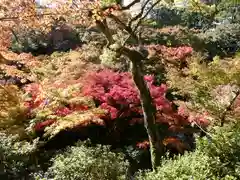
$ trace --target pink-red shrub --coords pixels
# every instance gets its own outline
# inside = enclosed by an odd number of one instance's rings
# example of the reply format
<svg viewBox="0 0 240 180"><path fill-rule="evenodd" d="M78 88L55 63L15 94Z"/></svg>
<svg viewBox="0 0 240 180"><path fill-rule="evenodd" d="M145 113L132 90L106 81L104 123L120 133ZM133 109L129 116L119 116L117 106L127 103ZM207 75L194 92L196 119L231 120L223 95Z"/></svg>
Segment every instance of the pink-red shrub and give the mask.
<svg viewBox="0 0 240 180"><path fill-rule="evenodd" d="M24 87L24 91L26 94L24 101L24 105L27 110L27 114L30 119L33 115L34 116L33 110L36 110L35 113L38 113L38 110L48 107L49 102L52 101L45 94L43 89L41 85L36 83L33 83L29 84ZM59 117L64 117L68 115L77 111L85 111L89 109L90 108L86 105L78 104L71 103L66 106L62 105L57 106L53 108L51 108L52 112L52 115ZM56 122L56 118L54 119L49 119L47 118L41 122L37 122L34 127L35 131L41 131L46 127ZM77 92L72 92L75 93Z"/></svg>
<svg viewBox="0 0 240 180"><path fill-rule="evenodd" d="M133 125L143 124L143 114L138 89L137 89L130 73L126 72L115 72L107 69L96 72L87 73L83 79L86 79L82 83L82 92L77 92L77 96L81 95L90 96L94 99L97 107L100 107L108 112L105 116L101 113L101 118L105 121L104 126L107 124L106 129L107 133L105 138L111 143L127 140L128 134L129 132L128 127L132 128L139 127ZM154 105L156 106L156 122L159 124L167 124L169 132L181 133L185 133L189 126L194 123L201 127L205 127L209 124L205 114L197 114L187 111L185 107L180 106L177 110L173 107L173 103L166 98L166 94L168 90L167 86L164 84L158 86L154 84L154 76L150 75L144 76L144 78L150 90ZM52 109L52 115L58 116L57 120L55 119L47 118L41 122L35 124L34 128L36 132L42 132L44 129L57 121L61 121L61 118L77 111L83 111L81 112L92 110L87 105L79 104L70 104L58 106ZM25 90L30 96L26 100L25 104L28 108L30 113L34 109L41 107L47 106L50 100L46 98L40 85L33 83L26 86ZM164 141L166 145L171 144L175 144L180 149L184 149L184 142L182 142L177 138L166 136ZM148 141L141 142L143 137L140 135L134 140L138 148L147 148L149 145ZM137 128L136 133L141 134L145 132L143 127L142 129ZM103 126L103 123L98 125Z"/></svg>
<svg viewBox="0 0 240 180"><path fill-rule="evenodd" d="M114 120L120 118L127 118L131 124L142 122L143 118L143 114L140 101L139 93L132 79L131 74L127 72L121 73L106 69L99 72L93 72L88 74L85 79L87 79L83 85L83 94L92 97L96 102L101 107L109 112L108 120ZM177 125L190 125L193 120L199 121L199 124L204 126L208 124L208 121L198 116L194 119L193 116L187 115L183 115L177 111L173 109L173 103L169 101L166 97L167 90L167 86L163 84L159 86L154 85L154 76L150 75L144 77L145 80L150 90L152 98L157 110L156 115L156 119L158 123L166 123L172 126Z"/></svg>

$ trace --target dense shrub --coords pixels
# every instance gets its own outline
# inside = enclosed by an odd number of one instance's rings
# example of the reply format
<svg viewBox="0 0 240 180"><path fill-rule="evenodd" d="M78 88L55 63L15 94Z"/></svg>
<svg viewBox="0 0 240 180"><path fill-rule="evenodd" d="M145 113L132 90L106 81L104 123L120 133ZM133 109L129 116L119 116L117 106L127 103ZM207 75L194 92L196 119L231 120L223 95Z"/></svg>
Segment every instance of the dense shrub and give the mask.
<svg viewBox="0 0 240 180"><path fill-rule="evenodd" d="M213 57L217 55L220 56L229 56L233 54L239 50L240 48L240 24L222 24L213 29L210 29L204 33L199 34L200 39L204 42L203 46L207 51L211 57Z"/></svg>
<svg viewBox="0 0 240 180"><path fill-rule="evenodd" d="M213 62L209 63L203 63L203 58L195 56L191 58L189 65L189 69L186 68L183 73L172 69L168 69L167 74L168 81L169 85L173 88L177 88L181 94L185 94L189 97L189 101L188 106L194 109L204 109L214 117L214 122L218 124L225 121L227 122L235 120L238 116L239 103L235 103L236 97L239 96L239 90L240 80L239 75L240 69L239 58L229 58L221 59L216 57Z"/></svg>
<svg viewBox="0 0 240 180"><path fill-rule="evenodd" d="M48 88L48 95L45 94L46 90L39 84L31 84L25 87L26 96L24 104L27 109L27 115L30 120L28 128L29 132L33 132L40 136L44 134L47 137L53 137L59 133L59 132L67 129L70 130L74 128L79 128L92 125L90 124L104 124L100 117L101 114L104 114L104 111L95 107L95 106L91 99L81 96L79 91L79 87L69 86L57 89L57 90L53 87Z"/></svg>
<svg viewBox="0 0 240 180"><path fill-rule="evenodd" d="M154 180L158 179L167 180L177 179L175 180L191 179L191 178L195 179L204 180L208 178L209 178L209 173L207 173L209 168L209 164L208 163L209 157L202 153L196 152L192 152L194 153L185 154L184 156L176 158L175 160L165 160L162 162L162 166L159 168L157 173L148 173L143 176L138 178L139 179Z"/></svg>
<svg viewBox="0 0 240 180"><path fill-rule="evenodd" d="M25 87L26 94L25 105L28 111L30 121L28 130L36 135L44 138L50 140L55 138L64 136L64 132L70 132L74 131L74 136L83 139L89 138L95 142L114 145L112 146L122 147L128 144L142 148L148 148L149 143L140 143L147 140L147 135L143 125L143 114L141 106L139 94L130 73L119 73L106 69L98 72L89 73L84 76L81 87L78 81L67 84L60 83L48 85L44 88L42 84L31 84ZM204 115L193 113L183 113L184 110L176 107L174 103L167 99L167 95L168 88L163 84L159 86L155 84L154 76L144 76L149 87L157 109L156 115L158 124L160 129L164 129L163 136L167 138L171 137L174 139L166 139L166 146L169 144L180 143L182 147L177 149L181 152L186 149L192 149L188 145L184 145L185 142L192 143L194 139L183 138L177 135L181 134L185 137L184 132L184 128L193 128L194 133L198 126L206 127L209 123ZM192 132L185 132L190 136L192 136ZM62 143L62 146L71 141ZM178 138L182 140L173 140ZM102 136L98 136L99 132Z"/></svg>
<svg viewBox="0 0 240 180"><path fill-rule="evenodd" d="M240 19L239 12L240 9L239 2L231 1L224 1L222 0L218 2L218 7L219 11L216 16L216 20L222 23L226 22L227 23L240 23Z"/></svg>
<svg viewBox="0 0 240 180"><path fill-rule="evenodd" d="M131 73L122 73L114 72L110 70L105 70L95 73L88 74L86 81L83 85L83 90L82 88L84 94L92 97L95 101L96 105L108 111L108 115L103 118L107 124L113 124L114 132L118 134L117 138L121 138L125 136L131 139L126 134L128 127L133 127L133 125L142 124L143 122L143 114L141 106L139 94L137 89L131 77ZM158 86L154 84L154 76L145 76L145 79L149 87L155 105L157 109L156 116L156 122L162 125L165 123L167 131L162 134L162 136L168 136L171 131L175 132L175 135L179 133L177 129L179 128L183 130L184 133L184 127L195 127L194 123L195 123L205 128L209 123L209 122L204 115L188 113L184 113L185 109L177 108L176 107L173 102L167 99L166 94L168 89L167 89L166 85L162 84ZM148 145L146 142L144 145L140 147L147 147ZM141 129L138 128L140 132Z"/></svg>
<svg viewBox="0 0 240 180"><path fill-rule="evenodd" d="M148 173L143 176L139 177L139 179L153 180L158 179L168 180L177 179L197 179L201 180L210 179L239 179L240 163L239 145L240 139L239 131L240 133L239 125L221 128L216 128L214 133L212 133L210 142L208 138L199 139L197 144L198 148L195 152L186 154L183 156L170 160L164 160L161 166L156 173Z"/></svg>
<svg viewBox="0 0 240 180"><path fill-rule="evenodd" d="M144 42L147 44L155 44L169 47L173 47L190 46L196 51L202 51L202 47L201 47L203 43L199 36L197 35L201 32L200 30L190 29L187 28L182 26L166 26L168 27L160 28L145 28L143 29L144 33L143 34Z"/></svg>
<svg viewBox="0 0 240 180"><path fill-rule="evenodd" d="M81 49L82 50L81 57L82 59L87 61L90 62L96 63L100 63L100 56L102 52L102 50L101 46L100 46L90 42L91 43L84 44Z"/></svg>
<svg viewBox="0 0 240 180"><path fill-rule="evenodd" d="M0 133L0 178L3 179L20 179L24 178L25 179L29 177L29 173L32 172L36 171L38 167L37 166L35 157L33 157L34 152L36 151L36 147L37 141L32 144L25 141L19 141L17 136L5 135L7 134Z"/></svg>
<svg viewBox="0 0 240 180"><path fill-rule="evenodd" d="M87 29L86 28L85 34L84 32L81 40L85 43L93 43L103 45L107 42L106 39L102 33L100 32L99 31L96 27L91 27Z"/></svg>
<svg viewBox="0 0 240 180"><path fill-rule="evenodd" d="M206 29L212 26L212 22L210 17L208 15L201 12L190 11L187 9L170 8L162 6L153 10L152 15L155 20L160 27L169 26L180 25L185 26L189 28L193 28Z"/></svg>
<svg viewBox="0 0 240 180"><path fill-rule="evenodd" d="M231 56L235 53L240 50L239 39L239 31L240 27L239 23L232 24L228 23L226 24L221 24L214 27L208 29L204 31L190 30L185 27L172 26L159 29L155 29L147 28L144 30L144 37L145 43L150 44L155 43L174 47L185 46L191 46L195 51L209 54L208 55L211 61L215 55L223 57L227 56Z"/></svg>
<svg viewBox="0 0 240 180"><path fill-rule="evenodd" d="M99 180L97 179L106 180L125 180L128 166L128 162L124 160L123 154L119 153L115 153L110 151L109 147L105 146L98 145L95 147L88 147L79 143L75 146L70 147L63 153L58 155L52 159L53 164L43 176L53 179L60 180L78 180L82 179L87 180Z"/></svg>
<svg viewBox="0 0 240 180"><path fill-rule="evenodd" d="M18 91L18 87L11 85L4 86L0 85L0 131L4 131L8 133L14 133L12 134L20 133L24 133L25 123L24 121L26 120L24 112L24 108L21 103L21 95Z"/></svg>
<svg viewBox="0 0 240 180"><path fill-rule="evenodd" d="M77 44L78 46L80 43L80 38L77 31L71 27L67 25L58 25L54 27L53 27L51 31L47 34L43 32L34 29L26 30L18 30L13 38L12 45L11 43L10 49L15 52L19 53L26 52L30 52L34 54L34 55L45 54L50 54L54 52L55 51L66 51L75 48Z"/></svg>

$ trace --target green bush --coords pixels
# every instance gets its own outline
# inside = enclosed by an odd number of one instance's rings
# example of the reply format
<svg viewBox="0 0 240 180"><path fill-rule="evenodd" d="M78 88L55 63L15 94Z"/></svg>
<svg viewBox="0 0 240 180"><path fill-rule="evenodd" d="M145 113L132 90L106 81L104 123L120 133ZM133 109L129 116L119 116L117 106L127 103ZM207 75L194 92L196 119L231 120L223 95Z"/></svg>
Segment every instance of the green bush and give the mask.
<svg viewBox="0 0 240 180"><path fill-rule="evenodd" d="M210 53L212 57L217 56L215 55L221 56L225 56L233 54L239 50L240 48L240 24L222 24L213 29L210 29L204 33L199 34L200 39L202 39L204 48Z"/></svg>
<svg viewBox="0 0 240 180"><path fill-rule="evenodd" d="M25 141L18 141L18 137L16 136L6 136L6 134L2 133L0 133L0 179L22 179L22 178L26 179L31 171L35 171L37 168L33 155L36 149L36 143L37 141L32 144L29 143Z"/></svg>
<svg viewBox="0 0 240 180"><path fill-rule="evenodd" d="M79 179L86 180L115 180L126 179L126 171L128 166L128 162L124 161L124 156L121 154L114 153L110 151L109 147L97 145L96 147L88 147L85 145L79 143L77 146L70 147L63 153L58 155L52 159L53 164L44 175L45 177L58 180L81 180ZM44 177L39 176L35 179Z"/></svg>
<svg viewBox="0 0 240 180"><path fill-rule="evenodd" d="M175 160L164 160L162 166L159 168L157 173L151 172L145 174L140 177L138 179L153 180L159 179L164 180L187 180L191 179L202 180L209 178L210 172L208 172L209 167L208 160L209 162L209 157L203 154L204 153L195 152L193 153L185 154L184 156L176 158Z"/></svg>
<svg viewBox="0 0 240 180"><path fill-rule="evenodd" d="M214 180L221 179L240 179L240 125L235 125L222 128L215 128L212 133L211 138L198 139L197 146L198 147L196 151L192 153L186 153L185 155L176 157L170 160L167 159L163 160L161 167L159 167L157 172L141 172L137 179L154 180L158 179L165 180L186 180L190 179L203 180L210 179Z"/></svg>
<svg viewBox="0 0 240 180"><path fill-rule="evenodd" d="M16 36L12 39L12 43L10 47L11 50L17 53L26 52L35 52L40 50L41 49L45 54L47 50L47 46L48 46L50 42L48 41L47 36L43 33L39 31L33 30L18 30L15 34Z"/></svg>
<svg viewBox="0 0 240 180"><path fill-rule="evenodd" d="M209 15L199 12L190 11L187 9L171 8L163 6L153 10L153 16L155 16L154 19L156 19L157 26L161 27L168 26L181 25L189 28L193 28L206 29L212 26L212 20L209 16Z"/></svg>
<svg viewBox="0 0 240 180"><path fill-rule="evenodd" d="M82 35L85 31L85 29L83 28L76 28L69 26L66 24L58 25L58 24L51 28L53 29L48 33L42 32L38 30L34 29L23 30L21 29L15 32L15 36L13 37L12 42L10 48L13 51L17 53L28 52L30 52L35 55L44 54L50 54L55 51L66 51L75 47L81 43L81 39Z"/></svg>
<svg viewBox="0 0 240 180"><path fill-rule="evenodd" d="M202 145L202 152L204 152L211 158L209 162L212 168L211 169L212 173L217 177L224 178L229 175L238 179L240 178L240 150L239 152L240 146L240 127L238 123L237 125L225 127L226 128L216 128L214 129L215 133L213 133L212 138L212 143L207 145L206 141L203 141L201 147Z"/></svg>

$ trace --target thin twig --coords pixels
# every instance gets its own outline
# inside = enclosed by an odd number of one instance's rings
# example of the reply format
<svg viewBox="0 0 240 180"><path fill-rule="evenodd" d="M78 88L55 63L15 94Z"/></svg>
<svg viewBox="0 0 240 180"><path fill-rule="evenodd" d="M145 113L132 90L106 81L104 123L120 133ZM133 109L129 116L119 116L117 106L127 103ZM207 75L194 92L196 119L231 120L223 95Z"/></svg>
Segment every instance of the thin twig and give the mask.
<svg viewBox="0 0 240 180"><path fill-rule="evenodd" d="M151 0L147 0L141 9L140 13L139 13L129 21L128 26L131 27L133 22L140 18L142 17L140 16L142 16L147 5L150 1Z"/></svg>
<svg viewBox="0 0 240 180"><path fill-rule="evenodd" d="M119 10L121 11L124 10L128 10L129 9L136 4L140 2L140 0L135 0L126 6L121 6ZM112 8L114 8L116 4L108 6L106 6L100 9L104 11L105 10Z"/></svg>
<svg viewBox="0 0 240 180"><path fill-rule="evenodd" d="M161 2L161 0L159 0L155 2L148 10L142 18L140 18L138 22L133 31L134 34L135 32L141 23L143 19L145 19L150 12L157 4Z"/></svg>
<svg viewBox="0 0 240 180"><path fill-rule="evenodd" d="M122 28L128 32L130 36L134 38L137 42L138 43L139 42L139 38L136 36L137 35L133 33L132 28L124 23L117 17L112 14L111 13L108 17L112 19L117 23L122 26Z"/></svg>

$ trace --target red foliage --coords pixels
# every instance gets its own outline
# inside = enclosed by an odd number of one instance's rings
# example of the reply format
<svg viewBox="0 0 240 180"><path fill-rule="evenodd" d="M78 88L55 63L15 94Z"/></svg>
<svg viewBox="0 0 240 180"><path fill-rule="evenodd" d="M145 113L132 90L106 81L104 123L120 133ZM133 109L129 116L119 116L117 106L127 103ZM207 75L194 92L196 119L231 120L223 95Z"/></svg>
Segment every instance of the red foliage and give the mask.
<svg viewBox="0 0 240 180"><path fill-rule="evenodd" d="M148 140L145 140L145 141L137 143L136 146L137 147L141 149L145 149L149 148L150 144Z"/></svg>
<svg viewBox="0 0 240 180"><path fill-rule="evenodd" d="M53 119L47 119L49 120L44 120L46 121L37 123L36 124L34 127L34 128L36 132L40 132L40 131L44 130L45 127L49 126L57 121Z"/></svg>
<svg viewBox="0 0 240 180"><path fill-rule="evenodd" d="M172 149L176 149L179 153L183 153L185 150L190 149L188 144L187 143L182 141L178 138L174 137L168 137L167 139L166 137L163 141L163 144L166 146L168 146L172 148Z"/></svg>
<svg viewBox="0 0 240 180"><path fill-rule="evenodd" d="M66 116L67 115L72 113L73 111L66 107L59 107L61 108L57 108L55 111L55 115L62 117Z"/></svg>
<svg viewBox="0 0 240 180"><path fill-rule="evenodd" d="M89 107L85 105L80 105L70 104L70 109L74 111L84 111L89 109Z"/></svg>
<svg viewBox="0 0 240 180"><path fill-rule="evenodd" d="M83 91L84 95L92 96L94 100L98 102L101 107L109 112L108 120L114 120L118 118L128 118L130 124L141 122L143 118L138 117L143 117L143 113L141 107L140 99L138 91L132 79L131 74L126 72L122 73L114 72L110 70L104 70L99 72L94 72L87 75L85 84L83 86ZM193 120L199 122L199 125L205 124L206 125L208 121L202 116L197 115L197 116L184 115L173 109L172 104L166 97L167 87L165 84L158 86L154 85L154 76L145 76L145 81L146 81L153 99L153 101L156 106L157 111L156 115L158 123L166 123L170 125L190 125Z"/></svg>
<svg viewBox="0 0 240 180"><path fill-rule="evenodd" d="M28 114L30 118L31 116L32 110L36 109L34 108L39 108L47 106L50 100L45 97L41 85L36 83L32 83L27 85L24 87L24 90L27 95L27 96L24 102L24 105L27 109L27 116ZM52 109L52 115L55 115L59 117L63 117L68 115L74 112L79 111L85 111L89 109L89 107L85 105L77 104L68 104L69 107L63 106L56 107L55 109ZM49 119L51 120L47 119L42 122L37 123L34 127L35 132L43 130L45 127L51 125L56 120Z"/></svg>
<svg viewBox="0 0 240 180"><path fill-rule="evenodd" d="M89 109L89 108L88 106L80 105L71 104L70 103L69 108L65 107L59 107L55 109L55 115L63 117L72 113L75 111L85 111Z"/></svg>
<svg viewBox="0 0 240 180"><path fill-rule="evenodd" d="M168 147L172 149L176 149L178 152L182 153L187 149L189 149L189 145L185 142L181 141L179 138L173 137L168 137L163 140L163 145ZM142 149L148 149L150 145L150 144L148 140L145 140L145 141L137 143L136 146L137 148Z"/></svg>
<svg viewBox="0 0 240 180"><path fill-rule="evenodd" d="M44 97L42 93L42 90L41 85L40 85L36 83L33 83L29 84L24 87L24 91L27 93L29 97L26 99L24 104L27 109L30 110L31 110L40 106L43 106L44 104Z"/></svg>
<svg viewBox="0 0 240 180"><path fill-rule="evenodd" d="M115 140L121 138L121 133L125 133L125 127L134 125L138 123L143 124L143 114L138 89L137 89L130 73L127 72L121 73L106 69L101 71L89 73L84 78L81 94L91 96L96 102L96 104L107 111L109 115L102 117L101 113L100 116L107 122L120 122L124 124L116 128L114 124L114 129L109 137ZM167 88L165 84L158 86L154 85L154 76L149 75L144 77L145 80L150 90L150 92L157 110L156 115L156 122L161 123L168 124L169 129L168 130L175 133L184 133L187 128L186 125L191 125L193 122L199 126L206 127L209 123L206 118L206 114L196 114L189 112L185 108L181 106L176 110L172 107L173 103L166 98ZM29 93L31 98L26 100L25 105L31 109L45 105L48 103L43 95L43 93L40 85L36 84L31 84L25 87L25 91ZM89 109L89 106L74 104L70 104L66 106L57 107L53 110L53 114L62 117L77 111L85 111ZM165 138L170 138L164 141L165 145L173 147L181 152L186 148L186 144L175 138L167 137ZM56 120L48 119L43 122L37 123L34 128L36 132L42 131L45 127L51 125ZM148 140L143 142L137 143L137 148L148 148L149 144ZM114 121L118 119L119 121Z"/></svg>

